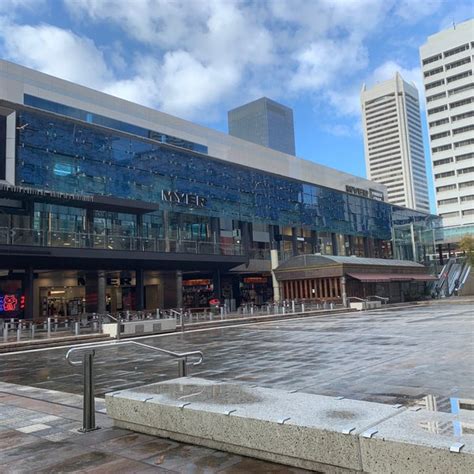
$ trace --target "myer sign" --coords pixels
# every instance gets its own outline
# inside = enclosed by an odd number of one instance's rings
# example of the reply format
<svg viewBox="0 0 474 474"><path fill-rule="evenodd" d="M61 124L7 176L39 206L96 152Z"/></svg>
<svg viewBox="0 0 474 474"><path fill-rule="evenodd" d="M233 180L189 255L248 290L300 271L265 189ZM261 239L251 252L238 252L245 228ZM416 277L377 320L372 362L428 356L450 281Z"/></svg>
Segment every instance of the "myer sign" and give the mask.
<svg viewBox="0 0 474 474"><path fill-rule="evenodd" d="M173 203L185 205L193 207L205 207L207 203L206 198L197 195L175 191L168 191L162 190L162 201Z"/></svg>

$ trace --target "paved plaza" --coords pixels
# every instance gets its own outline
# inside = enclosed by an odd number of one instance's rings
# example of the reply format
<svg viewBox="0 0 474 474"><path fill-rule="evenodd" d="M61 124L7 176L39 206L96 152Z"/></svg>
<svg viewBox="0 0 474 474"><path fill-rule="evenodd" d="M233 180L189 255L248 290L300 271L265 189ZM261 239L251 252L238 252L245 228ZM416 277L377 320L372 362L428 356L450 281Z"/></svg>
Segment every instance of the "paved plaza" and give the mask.
<svg viewBox="0 0 474 474"><path fill-rule="evenodd" d="M149 344L176 351L200 349L204 352L205 360L201 366L191 368L192 375L215 380L238 381L270 388L297 389L304 392L380 402L409 404L428 395L434 395L440 404L449 397L474 398L474 321L471 301L435 302L429 305L415 305L376 311L319 316L305 319L213 329L141 339ZM96 350L96 393L100 396L107 392L155 382L177 377L177 366L174 360L130 346L122 346ZM81 394L82 380L80 369L71 368L64 359L66 347L0 356L0 377L1 381Z"/></svg>
<svg viewBox="0 0 474 474"><path fill-rule="evenodd" d="M246 457L141 434L113 427L111 419L100 413L96 414L97 423L101 426L100 430L83 434L78 432L82 420L81 397L29 387L14 386L0 382L0 452L1 472L10 474L29 473L59 473L72 472L109 474L128 473L160 473L164 474L203 473L209 474L266 473L273 474L302 473L306 471ZM104 404L100 401L96 407L102 411Z"/></svg>

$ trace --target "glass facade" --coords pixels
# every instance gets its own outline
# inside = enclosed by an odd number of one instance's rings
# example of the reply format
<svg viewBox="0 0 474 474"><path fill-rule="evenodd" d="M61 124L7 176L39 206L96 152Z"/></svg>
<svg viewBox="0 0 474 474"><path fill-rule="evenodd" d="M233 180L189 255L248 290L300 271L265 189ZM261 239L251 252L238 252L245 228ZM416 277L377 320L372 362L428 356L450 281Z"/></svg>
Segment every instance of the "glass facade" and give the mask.
<svg viewBox="0 0 474 474"><path fill-rule="evenodd" d="M148 138L164 143L192 150L201 153L207 154L208 150L205 145L199 144L159 132L150 130L114 119L80 109L30 95L24 94L24 104L47 111L53 112L57 114L81 120L90 123Z"/></svg>
<svg viewBox="0 0 474 474"><path fill-rule="evenodd" d="M385 203L247 168L167 146L148 140L40 112L24 109L17 112L18 127L16 181L20 185L76 194L99 194L160 203L161 210L152 215L146 216L149 226L163 226L163 211L169 211L169 227L178 226L173 220L173 213L197 216L189 222L180 222L179 226L187 228L186 232L196 235L206 234L213 218L224 218L247 222L306 228L321 232L335 232L339 234L364 236L385 240L391 239L391 220L392 206ZM205 206L184 205L162 200L162 191L172 191L205 197Z"/></svg>

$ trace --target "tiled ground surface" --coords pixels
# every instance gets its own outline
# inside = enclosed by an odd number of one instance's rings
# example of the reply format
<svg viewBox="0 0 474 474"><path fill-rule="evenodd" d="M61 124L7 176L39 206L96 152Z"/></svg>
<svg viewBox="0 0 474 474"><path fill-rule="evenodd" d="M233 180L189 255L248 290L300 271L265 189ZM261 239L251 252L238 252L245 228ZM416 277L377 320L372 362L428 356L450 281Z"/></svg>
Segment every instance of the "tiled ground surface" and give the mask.
<svg viewBox="0 0 474 474"><path fill-rule="evenodd" d="M97 413L97 424L101 426L100 430L83 434L77 431L81 424L81 409L73 407L80 404L80 397L59 393L49 393L45 390L26 390L22 387L14 387L0 384L0 472L8 474L31 473L63 473L67 472L96 473L210 473L265 473L278 474L307 472L301 470L200 447L188 445L112 427L111 422L105 415Z"/></svg>
<svg viewBox="0 0 474 474"><path fill-rule="evenodd" d="M321 316L294 321L285 321L209 330L142 339L141 341L175 351L201 349L206 357L203 365L191 368L191 373L204 378L238 381L267 387L299 389L306 392L390 403L406 403L430 394L440 397L459 397L474 398L474 327L473 306L472 302L435 303L429 306L413 306L380 311ZM174 360L128 346L122 346L96 350L96 392L99 396L106 392L177 377L177 368ZM80 369L71 368L64 360L66 348L0 356L0 379L8 382L80 394L82 384Z"/></svg>

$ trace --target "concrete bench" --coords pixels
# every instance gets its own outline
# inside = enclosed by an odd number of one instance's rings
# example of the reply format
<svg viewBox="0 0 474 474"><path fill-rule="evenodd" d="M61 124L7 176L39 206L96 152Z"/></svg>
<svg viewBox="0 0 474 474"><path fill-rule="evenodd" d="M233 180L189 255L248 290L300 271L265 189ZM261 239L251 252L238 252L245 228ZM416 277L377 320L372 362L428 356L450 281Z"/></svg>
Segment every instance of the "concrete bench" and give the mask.
<svg viewBox="0 0 474 474"><path fill-rule="evenodd" d="M393 473L438 472L463 473L474 472L474 442L472 434L462 439L452 434L439 433L425 428L426 423L452 423L454 415L423 410L413 411L397 406L279 390L224 383L189 377L113 393L106 395L107 412L117 426L149 434L302 468L326 472L362 472ZM474 423L474 413L462 410L468 424ZM464 444L459 453L449 451L458 441Z"/></svg>

